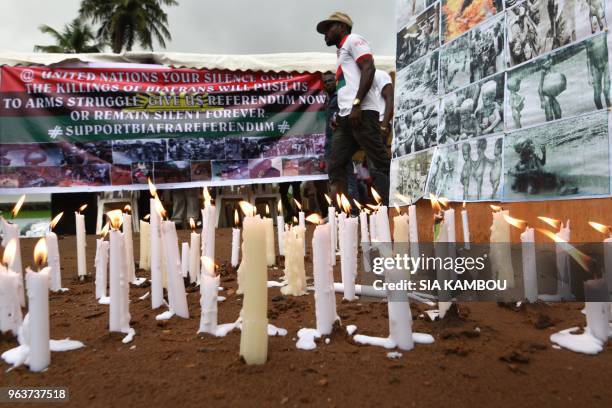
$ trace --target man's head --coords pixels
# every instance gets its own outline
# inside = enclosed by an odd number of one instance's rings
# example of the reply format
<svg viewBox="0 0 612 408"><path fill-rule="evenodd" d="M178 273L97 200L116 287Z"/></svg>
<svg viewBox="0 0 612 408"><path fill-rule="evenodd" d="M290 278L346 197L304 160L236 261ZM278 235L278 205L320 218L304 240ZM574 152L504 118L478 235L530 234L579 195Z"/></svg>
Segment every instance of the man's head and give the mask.
<svg viewBox="0 0 612 408"><path fill-rule="evenodd" d="M336 93L336 79L334 74L330 72L327 72L323 74L324 91L329 95L332 95Z"/></svg>
<svg viewBox="0 0 612 408"><path fill-rule="evenodd" d="M352 29L353 23L351 19L347 14L340 12L336 12L331 14L328 18L318 23L316 28L319 33L324 35L327 46L338 45L344 36L350 33Z"/></svg>

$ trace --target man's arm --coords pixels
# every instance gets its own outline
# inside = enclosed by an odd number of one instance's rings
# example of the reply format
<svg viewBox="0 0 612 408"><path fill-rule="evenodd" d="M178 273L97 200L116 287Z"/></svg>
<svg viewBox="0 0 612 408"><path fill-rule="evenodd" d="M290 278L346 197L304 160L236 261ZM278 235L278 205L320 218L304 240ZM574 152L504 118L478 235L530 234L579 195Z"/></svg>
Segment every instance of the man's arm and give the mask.
<svg viewBox="0 0 612 408"><path fill-rule="evenodd" d="M372 86L374 78L376 68L375 67L373 58L370 55L356 61L361 73L360 81L358 90L356 94L356 99L363 100Z"/></svg>
<svg viewBox="0 0 612 408"><path fill-rule="evenodd" d="M393 119L394 105L394 90L393 85L390 83L384 86L381 93L385 101L385 110L383 116L383 121L382 126L386 127L391 125Z"/></svg>

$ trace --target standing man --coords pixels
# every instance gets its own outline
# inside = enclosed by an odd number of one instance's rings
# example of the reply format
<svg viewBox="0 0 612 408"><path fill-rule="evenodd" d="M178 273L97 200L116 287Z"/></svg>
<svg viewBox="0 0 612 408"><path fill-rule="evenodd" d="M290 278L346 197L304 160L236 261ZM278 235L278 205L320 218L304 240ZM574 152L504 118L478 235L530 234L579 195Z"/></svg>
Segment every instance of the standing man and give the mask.
<svg viewBox="0 0 612 408"><path fill-rule="evenodd" d="M337 46L337 61L336 82L339 111L337 121L337 126L334 130L328 171L329 175L332 195L339 193L347 193L346 165L357 150L361 147L378 175L374 181L375 187L383 199L383 204L388 205L390 157L380 135L379 115L375 92L372 88L376 69L369 44L363 37L351 33L353 24L350 16L337 11L317 25L317 31L324 36L327 46Z"/></svg>

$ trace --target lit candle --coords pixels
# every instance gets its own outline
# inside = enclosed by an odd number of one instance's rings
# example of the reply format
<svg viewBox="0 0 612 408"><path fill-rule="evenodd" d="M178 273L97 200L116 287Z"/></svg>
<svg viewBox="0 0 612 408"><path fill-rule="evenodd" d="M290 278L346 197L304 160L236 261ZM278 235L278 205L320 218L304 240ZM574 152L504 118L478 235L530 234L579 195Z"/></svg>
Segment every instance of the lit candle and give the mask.
<svg viewBox="0 0 612 408"><path fill-rule="evenodd" d="M304 232L306 230L305 219L305 214L302 210L302 205L295 198L294 201L297 206L299 210L299 215L298 213L299 219L299 227L303 228ZM306 246L305 239L303 242L303 255L305 255Z"/></svg>
<svg viewBox="0 0 612 408"><path fill-rule="evenodd" d="M448 232L449 230L445 223L444 214L437 199L432 195L430 193L430 199L434 215L433 233L434 241L434 252L437 259L445 259L449 255L448 244ZM439 318L443 319L446 313L450 308L452 304L450 293L445 290L438 290L438 306ZM442 267L436 266L436 278L439 284L443 286L445 281L450 278L448 274L449 271Z"/></svg>
<svg viewBox="0 0 612 408"><path fill-rule="evenodd" d="M587 325L586 330L594 337L606 345L610 334L610 304L607 284L604 279L592 279L584 282L585 308L586 319Z"/></svg>
<svg viewBox="0 0 612 408"><path fill-rule="evenodd" d="M164 304L163 293L162 252L161 229L161 212L163 208L155 187L148 179L150 193L152 197L150 200L150 252L151 274L151 298L152 308L156 309L160 307Z"/></svg>
<svg viewBox="0 0 612 408"><path fill-rule="evenodd" d="M21 307L25 307L25 294L23 282L23 274L19 235L20 229L18 224L9 222L2 217L0 217L1 227L3 235L2 244L5 248L10 241L15 240L15 245L14 256L11 257L11 261L7 266L8 270L18 274L19 278L19 282L18 293ZM26 195L22 195L14 207L11 213L13 218L15 218L19 212L25 200Z"/></svg>
<svg viewBox="0 0 612 408"><path fill-rule="evenodd" d="M418 226L416 208L416 206L411 204L408 208L409 224L409 235L411 255L415 260L419 255L419 249Z"/></svg>
<svg viewBox="0 0 612 408"><path fill-rule="evenodd" d="M340 214L341 225L340 234L341 277L344 288L344 298L348 300L352 300L356 299L355 290L355 281L357 273L358 235L358 219L350 216L351 207L347 198L342 194L341 199L342 207L346 214Z"/></svg>
<svg viewBox="0 0 612 408"><path fill-rule="evenodd" d="M121 210L114 210L107 213L111 228L110 233L109 277L110 297L109 320L109 328L110 332L118 332L127 333L130 328L129 297L129 279L125 256L125 236L120 230L123 218Z"/></svg>
<svg viewBox="0 0 612 408"><path fill-rule="evenodd" d="M304 237L303 232L304 228L300 226L294 226L284 233L285 249L285 274L284 279L287 284L281 288L281 293L285 295L301 296L307 293L306 288L306 284L305 269L303 251L303 241Z"/></svg>
<svg viewBox="0 0 612 408"><path fill-rule="evenodd" d="M231 263L232 267L236 268L238 266L239 262L240 237L239 218L238 211L236 209L234 215L234 227L232 230L232 242Z"/></svg>
<svg viewBox="0 0 612 408"><path fill-rule="evenodd" d="M266 242L266 252L267 266L271 266L275 264L276 260L273 220L270 217L270 212L269 207L270 206L266 205L266 217L263 219L266 226L266 232L265 236Z"/></svg>
<svg viewBox="0 0 612 408"><path fill-rule="evenodd" d="M462 224L464 246L466 249L470 249L470 239L469 222L468 215L465 202L463 202L463 207L461 212Z"/></svg>
<svg viewBox="0 0 612 408"><path fill-rule="evenodd" d="M139 269L150 270L151 268L151 256L150 245L151 241L150 234L150 224L146 221L151 215L146 215L144 220L140 220L140 225L139 232L140 236L139 243L140 247L139 254Z"/></svg>
<svg viewBox="0 0 612 408"><path fill-rule="evenodd" d="M328 222L330 226L331 236L331 241L330 252L332 265L336 265L336 259L337 237L337 230L336 215L336 211L335 206L332 205L332 200L326 193L325 196L329 206L328 209Z"/></svg>
<svg viewBox="0 0 612 408"><path fill-rule="evenodd" d="M162 221L161 225L163 246L166 253L166 268L168 275L168 300L170 311L182 318L189 318L189 315L184 283L181 276L180 265L180 261L178 247L178 238L176 230L175 223L171 221Z"/></svg>
<svg viewBox="0 0 612 408"><path fill-rule="evenodd" d="M412 330L412 316L410 308L410 304L407 296L407 292L399 292L388 293L387 305L388 311L389 337L400 350L410 350L414 348L414 344ZM392 270L386 272L386 280L390 283L400 284L402 280L408 280L407 271L403 270Z"/></svg>
<svg viewBox="0 0 612 408"><path fill-rule="evenodd" d="M314 278L316 327L318 332L322 335L327 335L331 334L334 324L337 319L336 302L334 290L333 269L331 264L330 253L328 249L331 244L331 228L329 224L325 224L316 226L313 236L312 244L313 250L313 272ZM323 221L315 214L308 217L308 220L316 224L320 224Z"/></svg>
<svg viewBox="0 0 612 408"><path fill-rule="evenodd" d="M13 239L6 243L1 265L0 266L0 332L3 333L10 331L16 336L22 324L22 314L19 296L19 285L22 280L20 275L8 268L8 265L12 264L12 258L16 255L17 241Z"/></svg>
<svg viewBox="0 0 612 408"><path fill-rule="evenodd" d="M556 229L560 229L556 234L555 244L557 276L557 291L556 298L559 298L567 300L573 299L571 287L570 264L569 255L565 248L567 248L565 244L570 241L571 233L568 219L565 225L558 220L546 217L537 217L542 221Z"/></svg>
<svg viewBox="0 0 612 408"><path fill-rule="evenodd" d="M535 242L534 229L527 226L525 221L511 217L506 214L502 214L503 218L508 224L520 229L525 228L523 232L520 235L522 254L523 283L524 285L524 299L532 303L536 302L538 298L538 287L536 267L536 261Z"/></svg>
<svg viewBox="0 0 612 408"><path fill-rule="evenodd" d="M95 277L95 298L98 299L104 298L107 296L106 292L108 284L107 280L108 272L109 250L109 242L104 239L108 233L109 226L108 222L101 231L100 234L101 234L100 238L96 240L95 269L96 274Z"/></svg>
<svg viewBox="0 0 612 408"><path fill-rule="evenodd" d="M220 282L220 278L218 275L214 276L203 274L201 278L201 284L200 288L201 294L200 302L201 310L201 315L200 324L198 332L216 335L218 323L218 290ZM212 265L206 267L207 270L214 270L214 262L210 259L206 257L202 257L202 263L212 263Z"/></svg>
<svg viewBox="0 0 612 408"><path fill-rule="evenodd" d="M266 233L263 221L259 218L254 216L254 212L248 203L241 202L245 215L243 226L243 258L239 270L239 275L243 276L243 289L244 293L243 306L241 311L242 327L240 343L240 354L247 364L263 364L267 361L268 341L267 296L267 271L265 255L265 241L260 238Z"/></svg>
<svg viewBox="0 0 612 408"><path fill-rule="evenodd" d="M207 274L210 276L214 276L214 270L207 270L206 268L214 264L215 254L215 232L217 220L216 217L216 208L212 203L212 198L210 195L207 186L204 189L204 207L202 210L202 223L203 223L201 244L202 250L201 255L205 256L213 261L212 263L207 263L207 265L201 264L201 274ZM197 278L199 283L199 275Z"/></svg>
<svg viewBox="0 0 612 408"><path fill-rule="evenodd" d="M125 238L126 260L127 274L129 281L136 282L136 278L134 256L133 244L132 221L131 208L128 204L124 207L123 222L123 231Z"/></svg>
<svg viewBox="0 0 612 408"><path fill-rule="evenodd" d="M57 235L52 230L62 217L63 213L63 211L54 217L49 226L49 230L45 235L48 252L48 265L50 269L50 290L53 292L57 292L61 290L61 272L59 252Z"/></svg>
<svg viewBox="0 0 612 408"><path fill-rule="evenodd" d="M601 224L594 222L588 222L593 228L602 233L607 235L603 242L604 266L604 278L607 283L608 288L608 292L612 292L612 228L609 226Z"/></svg>
<svg viewBox="0 0 612 408"><path fill-rule="evenodd" d="M200 261L201 255L201 240L200 235L196 231L196 225L194 220L190 217L190 226L192 231L190 237L189 268L188 266L189 274L189 278L191 283L198 282L201 269L201 265Z"/></svg>
<svg viewBox="0 0 612 408"><path fill-rule="evenodd" d="M183 279L187 278L189 275L190 253L190 248L189 243L185 242L184 241L181 245L181 275Z"/></svg>
<svg viewBox="0 0 612 408"><path fill-rule="evenodd" d="M80 213L86 209L87 204L85 204L79 208L77 212L75 212L76 232L77 252L77 270L79 279L83 280L87 274L86 255L86 237L85 222L84 215Z"/></svg>
<svg viewBox="0 0 612 408"><path fill-rule="evenodd" d="M49 298L49 267L39 269L46 260L47 252L45 239L41 238L37 243L35 247L34 254L35 262L39 268L38 272L34 272L29 268L26 269L26 281L28 300L29 330L29 353L28 358L30 370L36 372L42 371L48 367L51 359L50 348Z"/></svg>
<svg viewBox="0 0 612 408"><path fill-rule="evenodd" d="M277 218L277 234L279 254L280 256L284 256L284 243L283 239L284 231L284 226L285 226L283 214L282 203L279 199L277 206L278 211Z"/></svg>
<svg viewBox="0 0 612 408"><path fill-rule="evenodd" d="M397 214L393 219L394 226L393 233L393 241L396 242L406 243L409 242L409 219L407 214L401 214L400 210L398 206L396 206L396 210Z"/></svg>
<svg viewBox="0 0 612 408"><path fill-rule="evenodd" d="M505 220L509 215L509 211L497 206L491 206L493 213L492 212L493 221L490 229L491 233L490 238L490 257L492 278L496 280L505 281L508 288L514 288L514 274L511 256L511 239L509 225Z"/></svg>

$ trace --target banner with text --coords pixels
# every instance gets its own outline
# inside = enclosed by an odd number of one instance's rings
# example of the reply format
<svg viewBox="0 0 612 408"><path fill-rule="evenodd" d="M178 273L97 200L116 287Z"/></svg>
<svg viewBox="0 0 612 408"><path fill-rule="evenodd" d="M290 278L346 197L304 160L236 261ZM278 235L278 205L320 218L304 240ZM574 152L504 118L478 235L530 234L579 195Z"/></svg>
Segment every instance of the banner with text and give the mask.
<svg viewBox="0 0 612 408"><path fill-rule="evenodd" d="M325 178L322 165L325 139L325 96L319 74L302 74L183 69L140 65L134 68L116 67L53 68L47 67L0 67L0 193L27 192L97 191L146 188L148 177L157 185L169 187L240 184Z"/></svg>

